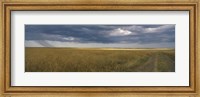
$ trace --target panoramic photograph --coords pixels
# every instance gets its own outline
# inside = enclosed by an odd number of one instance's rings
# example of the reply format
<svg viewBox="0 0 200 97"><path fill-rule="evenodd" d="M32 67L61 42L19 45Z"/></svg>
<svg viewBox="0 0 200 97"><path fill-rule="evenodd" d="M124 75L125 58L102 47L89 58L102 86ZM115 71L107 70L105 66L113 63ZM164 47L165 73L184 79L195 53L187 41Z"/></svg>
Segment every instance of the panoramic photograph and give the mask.
<svg viewBox="0 0 200 97"><path fill-rule="evenodd" d="M62 24L62 25L26 24L25 27L25 72L175 72L175 24L131 24L124 25L108 24L97 24L71 25L67 24L67 25Z"/></svg>

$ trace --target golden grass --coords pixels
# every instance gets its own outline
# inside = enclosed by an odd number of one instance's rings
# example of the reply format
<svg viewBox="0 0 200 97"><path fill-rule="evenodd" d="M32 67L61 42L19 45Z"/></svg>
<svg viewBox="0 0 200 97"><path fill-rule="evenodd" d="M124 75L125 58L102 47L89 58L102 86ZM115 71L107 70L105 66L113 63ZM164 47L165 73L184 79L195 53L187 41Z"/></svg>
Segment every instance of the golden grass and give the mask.
<svg viewBox="0 0 200 97"><path fill-rule="evenodd" d="M25 51L25 71L28 72L160 72L164 71L167 72L171 72L175 71L175 51L171 49L166 49L162 50L156 49L135 50L117 49L113 50L97 49L86 49L64 48L26 48Z"/></svg>

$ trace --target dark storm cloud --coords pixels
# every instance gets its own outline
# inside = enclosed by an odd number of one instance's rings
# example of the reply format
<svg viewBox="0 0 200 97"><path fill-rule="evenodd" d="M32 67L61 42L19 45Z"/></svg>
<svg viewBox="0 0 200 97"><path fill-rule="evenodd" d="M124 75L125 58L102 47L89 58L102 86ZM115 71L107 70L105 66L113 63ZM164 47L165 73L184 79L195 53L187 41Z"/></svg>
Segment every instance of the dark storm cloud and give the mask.
<svg viewBox="0 0 200 97"><path fill-rule="evenodd" d="M68 42L89 43L137 43L141 44L160 43L167 43L171 42L172 46L175 41L175 25L171 24L168 24L164 25L25 25L25 40L28 41L32 40L35 41L40 41L44 40L55 41Z"/></svg>
<svg viewBox="0 0 200 97"><path fill-rule="evenodd" d="M90 25L92 26L86 25L88 26L72 25L74 26L70 25L26 25L25 30L26 34L25 35L25 39L28 40L46 40L63 41L71 41L73 40L67 40L68 37L73 37L74 39L73 41L80 42L96 42L105 43L114 42L114 41L106 36L107 33L104 33L108 30L111 30L111 28L107 28L95 26Z"/></svg>

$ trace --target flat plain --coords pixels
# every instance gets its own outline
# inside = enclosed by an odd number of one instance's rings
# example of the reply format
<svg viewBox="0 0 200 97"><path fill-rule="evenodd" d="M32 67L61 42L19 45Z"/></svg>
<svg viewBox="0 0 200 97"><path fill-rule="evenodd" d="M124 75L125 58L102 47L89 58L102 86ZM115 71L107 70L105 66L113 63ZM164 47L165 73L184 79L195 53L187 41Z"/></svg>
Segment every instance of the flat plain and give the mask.
<svg viewBox="0 0 200 97"><path fill-rule="evenodd" d="M26 47L25 50L25 72L174 72L175 70L175 50L166 48L162 49L128 49L122 49L102 48L98 49L92 48L51 48L39 47L41 48L33 47Z"/></svg>

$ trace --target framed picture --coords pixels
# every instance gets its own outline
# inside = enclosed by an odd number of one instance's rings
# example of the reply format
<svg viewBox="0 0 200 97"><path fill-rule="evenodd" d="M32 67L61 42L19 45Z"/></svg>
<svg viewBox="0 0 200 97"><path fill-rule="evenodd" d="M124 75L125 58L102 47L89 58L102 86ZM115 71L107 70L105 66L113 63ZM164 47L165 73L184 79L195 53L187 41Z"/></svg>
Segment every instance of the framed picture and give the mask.
<svg viewBox="0 0 200 97"><path fill-rule="evenodd" d="M58 94L74 96L86 96L90 95L95 96L111 96L115 95L122 96L134 96L148 93L153 94L160 94L170 95L191 97L192 96L199 97L199 72L198 57L199 45L197 45L199 37L198 31L199 27L199 1L176 1L172 2L154 1L154 0L146 2L138 1L123 1L119 0L115 1L86 1L69 1L51 2L45 1L35 2L31 0L30 2L16 2L12 1L6 1L2 2L2 16L1 53L1 61L2 95L29 94L41 94L46 93L46 96Z"/></svg>

